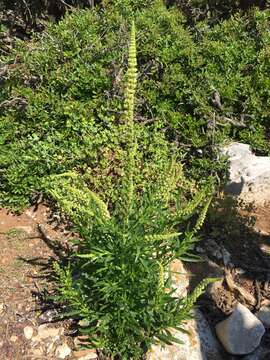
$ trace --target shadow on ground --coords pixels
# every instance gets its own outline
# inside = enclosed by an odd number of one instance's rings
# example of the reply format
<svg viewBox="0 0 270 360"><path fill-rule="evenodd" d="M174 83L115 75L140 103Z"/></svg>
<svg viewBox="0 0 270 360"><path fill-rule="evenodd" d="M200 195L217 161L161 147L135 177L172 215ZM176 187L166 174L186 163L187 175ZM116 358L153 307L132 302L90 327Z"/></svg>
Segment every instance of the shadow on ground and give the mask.
<svg viewBox="0 0 270 360"><path fill-rule="evenodd" d="M254 314L263 304L270 304L270 203L259 206L247 205L230 197L225 197L214 201L210 210L205 226L203 239L195 249L201 257L201 261L197 263L189 263L185 264L190 274L190 290L192 291L201 280L206 277L220 277L221 280L210 286L207 291L198 301L200 307L214 331L214 326L232 312L237 301L249 308ZM267 330L260 346L270 349L270 334ZM244 359L244 357L230 355L224 352L224 360ZM258 360L270 359L270 353L259 356Z"/></svg>

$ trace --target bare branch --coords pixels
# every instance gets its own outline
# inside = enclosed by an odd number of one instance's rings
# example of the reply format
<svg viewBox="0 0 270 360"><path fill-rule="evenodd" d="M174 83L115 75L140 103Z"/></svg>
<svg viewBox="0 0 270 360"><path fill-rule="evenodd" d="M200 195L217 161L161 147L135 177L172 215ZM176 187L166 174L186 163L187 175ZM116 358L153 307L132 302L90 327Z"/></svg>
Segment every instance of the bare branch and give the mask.
<svg viewBox="0 0 270 360"><path fill-rule="evenodd" d="M12 107L19 107L17 108L21 109L25 108L27 104L27 100L23 98L17 97L15 97L9 100L6 100L1 103L0 104L0 110L1 110Z"/></svg>

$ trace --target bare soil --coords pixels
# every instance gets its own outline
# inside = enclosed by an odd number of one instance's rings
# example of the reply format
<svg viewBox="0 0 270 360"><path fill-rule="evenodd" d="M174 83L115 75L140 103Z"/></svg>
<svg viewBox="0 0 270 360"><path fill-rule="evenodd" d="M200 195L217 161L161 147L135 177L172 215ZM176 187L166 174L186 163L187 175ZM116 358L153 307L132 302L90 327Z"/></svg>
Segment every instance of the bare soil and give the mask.
<svg viewBox="0 0 270 360"><path fill-rule="evenodd" d="M74 338L69 335L69 327L67 322L52 323L53 328L61 327L61 336L53 343L51 338L44 338L35 342L26 339L24 332L24 327L29 326L34 329L34 336L38 339L37 334L40 324L53 320L52 314L57 310L49 307L48 303L44 304L44 295L50 292L53 282L48 281L50 264L57 258L57 248L54 248L54 243L47 243L51 239L65 247L67 238L72 235L51 221L52 217L50 210L46 205L39 205L37 209L33 208L27 209L22 215L15 215L4 209L0 209L0 243L1 247L0 268L0 360L45 359L57 359L56 351L57 347L66 344L72 349L74 348ZM69 359L78 359L83 352L70 353ZM43 234L38 230L41 224Z"/></svg>

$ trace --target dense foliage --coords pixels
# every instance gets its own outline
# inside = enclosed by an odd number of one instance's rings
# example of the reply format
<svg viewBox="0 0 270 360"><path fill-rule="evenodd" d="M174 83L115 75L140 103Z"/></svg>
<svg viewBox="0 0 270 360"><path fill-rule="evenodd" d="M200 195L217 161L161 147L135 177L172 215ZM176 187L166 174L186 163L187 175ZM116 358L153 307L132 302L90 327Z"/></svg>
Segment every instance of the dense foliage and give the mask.
<svg viewBox="0 0 270 360"><path fill-rule="evenodd" d="M194 303L209 280L205 280L188 298L178 299L171 285L170 263L175 259L190 258L190 249L196 240L196 233L203 223L209 203L207 188L198 192L190 202L186 204L181 194L183 175L181 167L172 159L168 161L156 182L148 185L143 193L139 193L134 182L135 159L138 153L137 142L133 119L134 109L134 97L136 86L136 55L135 28L133 24L131 36L123 119L125 157L122 180L119 189L115 189L117 196L117 203L111 207L109 199L105 202L96 194L88 189L81 177L73 173L51 176L47 182L47 187L50 193L60 204L73 221L77 231L82 237L76 242L77 248L71 256L69 267L62 268L57 262L54 267L59 283L57 299L65 306L65 315L78 318L84 334L89 336L88 340L91 345L99 348L112 359L142 359L145 352L157 341L168 343L179 342L171 333L171 328L180 328L183 321L189 318ZM201 211L193 227L187 226L189 218L196 217L198 207Z"/></svg>
<svg viewBox="0 0 270 360"><path fill-rule="evenodd" d="M90 7L95 5L99 1L89 0L27 0L0 0L0 11L9 12L9 17L11 21L10 25L12 26L12 22L21 21L27 26L33 26L37 24L37 20L47 15L52 15L56 20L63 16L66 11L71 9L74 7L81 7L86 6Z"/></svg>
<svg viewBox="0 0 270 360"><path fill-rule="evenodd" d="M49 15L58 20L67 12L75 8L86 7L91 7L99 5L105 6L109 3L116 3L117 0L48 0L0 0L0 11L11 11L13 20L10 24L12 26L12 22L21 21L27 26L35 26L39 21L41 19ZM189 23L199 20L207 18L210 23L216 22L231 15L240 10L245 11L254 6L256 6L261 9L265 9L269 4L269 0L164 0L164 3L168 6L174 5L176 4L186 16ZM142 2L144 7L149 6L148 2ZM132 1L134 6L141 1Z"/></svg>
<svg viewBox="0 0 270 360"><path fill-rule="evenodd" d="M1 202L17 208L27 205L33 196L41 191L41 180L43 176L76 168L80 173L87 174L89 184L97 191L102 190L104 196L109 195L113 186L121 177L121 164L123 157L120 120L123 109L123 69L127 61L126 48L130 15L134 13L138 29L138 44L139 82L137 96L136 132L141 155L136 160L136 183L143 187L144 178L154 178L168 153L175 152L178 158L184 158L190 176L199 178L219 170L220 163L216 161L216 145L225 139L232 138L250 143L254 149L262 153L270 152L267 137L269 130L269 49L270 37L269 33L270 11L252 11L244 16L235 16L212 27L202 22L191 30L187 28L185 18L175 7L167 9L160 1L148 1L145 8L140 1L118 1L114 6L74 12L29 43L20 42L12 57L1 59L6 65L6 74L0 94L2 101L0 105L0 180ZM218 93L221 98L221 107L214 98Z"/></svg>
<svg viewBox="0 0 270 360"><path fill-rule="evenodd" d="M206 19L210 24L215 23L239 11L245 12L246 11L253 7L257 7L262 10L269 6L269 0L168 0L167 3L173 5L171 4L176 4L185 14L189 23L193 23L199 20Z"/></svg>

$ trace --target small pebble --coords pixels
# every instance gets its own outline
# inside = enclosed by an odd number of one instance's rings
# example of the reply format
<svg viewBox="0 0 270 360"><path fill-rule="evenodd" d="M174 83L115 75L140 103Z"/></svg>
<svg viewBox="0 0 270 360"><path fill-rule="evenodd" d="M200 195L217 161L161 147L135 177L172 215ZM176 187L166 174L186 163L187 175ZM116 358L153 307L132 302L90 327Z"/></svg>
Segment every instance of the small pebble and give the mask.
<svg viewBox="0 0 270 360"><path fill-rule="evenodd" d="M12 342L16 342L18 338L16 335L12 335L10 338L11 343Z"/></svg>
<svg viewBox="0 0 270 360"><path fill-rule="evenodd" d="M27 326L23 329L25 338L29 340L32 338L34 330L33 329L31 326Z"/></svg>

